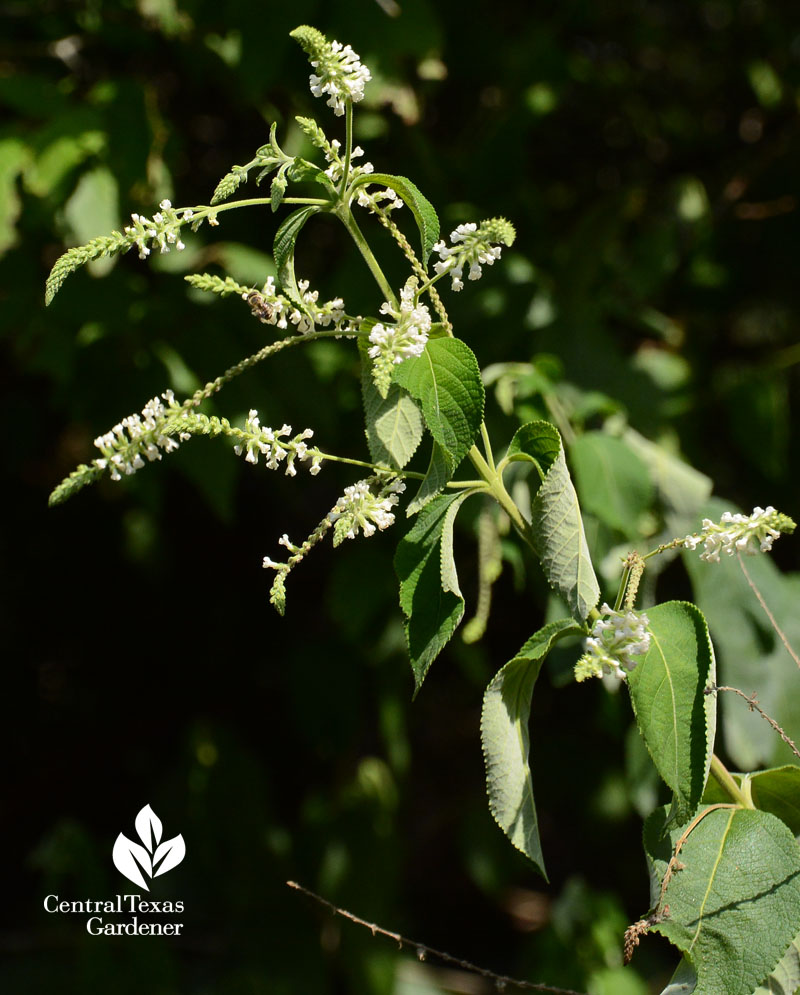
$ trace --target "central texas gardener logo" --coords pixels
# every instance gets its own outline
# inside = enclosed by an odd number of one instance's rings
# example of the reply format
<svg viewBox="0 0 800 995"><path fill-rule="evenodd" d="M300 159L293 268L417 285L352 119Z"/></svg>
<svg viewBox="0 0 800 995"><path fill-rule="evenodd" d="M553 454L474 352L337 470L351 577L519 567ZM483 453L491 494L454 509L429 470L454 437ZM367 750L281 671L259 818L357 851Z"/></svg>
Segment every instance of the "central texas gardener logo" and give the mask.
<svg viewBox="0 0 800 995"><path fill-rule="evenodd" d="M115 866L126 878L145 890L149 891L146 876L151 879L167 872L179 864L184 858L186 850L183 838L180 834L161 843L162 823L148 804L140 810L135 819L135 827L142 844L136 843L120 833L115 842L112 855Z"/></svg>

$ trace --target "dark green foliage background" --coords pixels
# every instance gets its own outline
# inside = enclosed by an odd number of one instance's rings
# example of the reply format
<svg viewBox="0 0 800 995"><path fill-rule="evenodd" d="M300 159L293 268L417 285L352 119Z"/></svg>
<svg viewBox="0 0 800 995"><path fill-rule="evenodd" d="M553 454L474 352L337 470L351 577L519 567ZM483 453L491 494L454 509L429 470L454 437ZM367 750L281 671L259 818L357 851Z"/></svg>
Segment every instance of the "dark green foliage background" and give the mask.
<svg viewBox="0 0 800 995"><path fill-rule="evenodd" d="M91 457L91 440L166 386L208 380L264 342L265 331L235 299L198 304L180 277L126 255L103 280L79 272L45 312L42 287L49 268L74 235L63 208L86 173L106 166L118 181L120 219L173 194L175 204L203 203L232 162L247 162L275 119L284 136L295 113L315 115L332 136L336 125L306 88L307 63L287 32L304 21L353 46L378 78L360 115L360 140L376 168L410 177L439 210L445 232L461 221L503 213L517 225L518 242L480 283L452 298L451 319L484 365L551 354L550 373L613 398L641 433L672 437L691 461L743 506L772 503L797 519L797 301L800 21L791 6L756 1L450 4L404 0L395 19L370 0L211 3L206 0L6 3L0 58L0 207L5 526L2 604L4 640L2 990L11 992L222 993L384 993L426 990L392 982L398 954L392 944L328 916L282 885L291 877L366 917L504 973L604 992L603 974L620 962L621 930L646 910L648 890L636 811L624 767L628 703L595 687L555 687L558 672L546 666L534 701L532 742L541 833L552 886L547 890L492 822L484 798L478 715L484 685L542 622L542 611L503 574L488 637L476 648L454 640L413 704L391 559L401 531L318 551L290 580L287 618L273 614L261 561L282 532L305 536L353 477L329 466L318 478L292 480L243 465L220 445L201 440L123 484L106 483L49 512L46 495L76 463ZM185 863L159 882L161 895L187 902L185 938L173 941L91 939L80 917L48 916L40 904L48 892L73 900L125 891L109 860L112 842L146 802L188 843ZM312 425L321 447L364 459L356 352L329 344L279 358L225 389L215 410L233 418L256 406L265 424ZM299 270L325 298L341 294L354 312L374 313L381 302L332 222L321 219L300 243ZM262 282L267 271L241 245L268 252L275 226L267 211L226 215L192 268L225 266L244 283ZM658 992L676 959L660 939L645 941L634 965ZM463 534L456 546L468 612L475 552ZM507 441L518 424L499 413L489 394L491 436ZM677 569L666 574L663 597L690 593ZM775 550L780 563L793 566L788 541Z"/></svg>

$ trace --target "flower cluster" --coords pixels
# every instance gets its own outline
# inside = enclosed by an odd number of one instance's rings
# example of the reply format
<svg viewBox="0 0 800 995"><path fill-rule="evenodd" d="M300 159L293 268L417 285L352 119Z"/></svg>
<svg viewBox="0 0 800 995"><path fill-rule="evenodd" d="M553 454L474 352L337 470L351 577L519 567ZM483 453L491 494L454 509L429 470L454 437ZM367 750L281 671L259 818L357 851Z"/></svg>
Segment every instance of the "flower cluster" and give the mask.
<svg viewBox="0 0 800 995"><path fill-rule="evenodd" d="M368 192L364 187L360 187L357 196L357 203L374 213L379 206L383 212L387 212L404 207L404 201L397 195L395 191L389 188L372 192ZM386 201L382 205L380 201Z"/></svg>
<svg viewBox="0 0 800 995"><path fill-rule="evenodd" d="M427 306L417 301L417 277L410 277L401 291L399 310L395 310L387 301L381 305L381 313L393 317L396 323L386 325L380 322L374 325L369 335L370 347L367 354L373 361L372 374L376 387L384 398L388 392L393 367L409 357L421 355L427 342L431 326L431 316Z"/></svg>
<svg viewBox="0 0 800 995"><path fill-rule="evenodd" d="M334 526L333 542L336 547L346 538L355 538L360 529L367 538L374 534L377 529L382 530L392 525L395 519L391 509L399 503L399 495L405 491L405 483L396 477L381 486L377 494L372 489L373 478L359 481L347 488L327 517Z"/></svg>
<svg viewBox="0 0 800 995"><path fill-rule="evenodd" d="M514 242L515 232L513 225L502 217L484 221L479 225L472 223L459 225L450 235L452 247L447 247L443 239L432 247L439 254L440 260L434 264L435 271L440 276L447 273L451 276L451 286L454 291L460 291L464 286L462 278L464 265L469 265L468 280L478 280L482 275L482 265L492 265L501 255L501 243L510 246Z"/></svg>
<svg viewBox="0 0 800 995"><path fill-rule="evenodd" d="M322 33L308 26L301 26L290 33L299 42L310 57L310 64L317 71L309 76L309 81L312 94L317 97L328 95L327 103L338 117L344 113L347 101L358 102L363 98L365 84L372 78L369 69L362 64L350 45L343 46L337 41L329 42Z"/></svg>
<svg viewBox="0 0 800 995"><path fill-rule="evenodd" d="M286 461L286 474L290 476L296 475L295 460L304 461L311 459L312 463L309 472L315 476L320 470L323 457L318 449L307 447L305 440L313 437L313 430L307 429L290 439L281 437L288 437L292 431L291 426L284 424L281 429L274 431L270 428L261 426L257 411L250 409L244 428L239 434L241 440L234 448L236 455L244 455L246 461L257 465L259 453L265 456L266 464L269 469L277 469L281 461Z"/></svg>
<svg viewBox="0 0 800 995"><path fill-rule="evenodd" d="M331 165L325 170L325 174L335 184L341 180L344 172L344 160L339 153L341 142L334 138L325 149L325 158ZM351 181L361 175L374 173L374 165L370 162L365 162L357 166L353 165L353 160L362 157L365 153L361 146L356 146L351 153L350 171L348 179Z"/></svg>
<svg viewBox="0 0 800 995"><path fill-rule="evenodd" d="M771 550L774 542L783 532L792 533L796 527L793 520L777 511L774 507L768 506L765 510L757 506L749 516L728 512L724 512L719 523L714 523L709 519L703 520L701 533L687 536L680 543L684 548L695 550L701 542L705 548L699 557L708 562L719 562L721 552L731 556L735 553L755 554L759 551L766 552ZM758 543L758 549L753 544Z"/></svg>
<svg viewBox="0 0 800 995"><path fill-rule="evenodd" d="M161 396L148 401L141 414L134 414L125 418L110 431L94 440L94 444L104 455L94 463L101 469L108 469L112 480L119 481L123 475L129 475L145 465L143 456L150 461L161 460L162 451L169 453L179 447L179 441L186 441L191 437L189 433L180 431L167 433L167 420L171 414L183 415L182 409L175 399L172 390L167 390ZM161 398L167 402L167 407L163 404Z"/></svg>
<svg viewBox="0 0 800 995"><path fill-rule="evenodd" d="M336 298L321 305L317 305L319 291L310 291L308 280L299 280L298 287L303 297L305 312L301 311L283 295L278 292L273 277L269 276L261 291L248 291L241 294L242 298L250 305L252 313L263 323L271 324L281 329L286 329L290 323L296 326L298 331L302 333L313 331L316 326L327 327L332 323L337 326L344 316L344 301L340 298Z"/></svg>
<svg viewBox="0 0 800 995"><path fill-rule="evenodd" d="M160 204L160 211L154 214L152 220L135 213L131 216L133 224L125 227L124 232L139 249L139 259L146 259L154 245L162 252L169 252L172 245L179 251L186 247L179 237L180 229L183 224L191 221L193 217L193 210L185 209L180 217L169 201L165 199ZM208 219L211 224L216 220Z"/></svg>
<svg viewBox="0 0 800 995"><path fill-rule="evenodd" d="M594 625L591 636L584 641L584 653L575 666L576 681L583 681L590 677L614 674L624 681L626 671L634 670L638 662L635 658L646 653L650 648L649 620L646 614L632 611L614 611L605 603L600 607L604 618L599 619Z"/></svg>

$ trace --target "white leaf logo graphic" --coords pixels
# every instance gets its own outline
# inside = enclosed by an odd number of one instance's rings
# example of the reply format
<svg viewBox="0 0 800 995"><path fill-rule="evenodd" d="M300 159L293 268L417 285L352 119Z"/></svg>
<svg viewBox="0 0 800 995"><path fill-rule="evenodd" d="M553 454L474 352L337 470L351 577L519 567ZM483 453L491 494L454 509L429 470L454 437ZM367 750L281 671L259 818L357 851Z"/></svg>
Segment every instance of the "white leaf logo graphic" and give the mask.
<svg viewBox="0 0 800 995"><path fill-rule="evenodd" d="M135 827L143 845L133 842L120 833L115 842L112 854L114 865L128 879L145 890L150 891L145 876L151 878L163 874L177 866L184 859L186 850L183 838L180 834L169 841L160 842L163 829L161 822L148 803L136 816Z"/></svg>
<svg viewBox="0 0 800 995"><path fill-rule="evenodd" d="M153 849L160 841L162 833L162 823L148 804L137 815L135 821L135 827L142 842L149 852L152 853Z"/></svg>

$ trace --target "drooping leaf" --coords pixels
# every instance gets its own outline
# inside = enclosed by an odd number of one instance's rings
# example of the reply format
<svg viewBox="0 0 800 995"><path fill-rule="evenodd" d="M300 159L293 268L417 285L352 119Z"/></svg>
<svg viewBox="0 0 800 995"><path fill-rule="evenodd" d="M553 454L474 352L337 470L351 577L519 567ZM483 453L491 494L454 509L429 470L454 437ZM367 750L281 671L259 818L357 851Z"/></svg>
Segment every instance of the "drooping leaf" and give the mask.
<svg viewBox="0 0 800 995"><path fill-rule="evenodd" d="M373 173L360 177L353 185L354 189L361 185L376 184L385 186L395 191L409 207L415 219L420 233L423 265L426 265L434 244L439 240L440 230L438 217L432 205L417 188L414 183L405 177L380 173Z"/></svg>
<svg viewBox="0 0 800 995"><path fill-rule="evenodd" d="M434 440L432 447L428 468L418 490L407 506L406 513L409 517L414 515L437 495L441 492L452 476L451 464L441 446Z"/></svg>
<svg viewBox="0 0 800 995"><path fill-rule="evenodd" d="M623 440L600 431L591 431L579 436L570 447L570 458L582 507L596 516L603 522L633 539L637 538L639 533L637 526L641 516L650 506L654 496L654 489L645 464Z"/></svg>
<svg viewBox="0 0 800 995"><path fill-rule="evenodd" d="M537 465L541 482L534 494L531 507L531 528L536 551L549 583L565 600L574 616L581 621L586 618L599 599L600 592L588 548L578 500L566 463L562 444L556 429L549 422L539 421L523 425L515 435L507 455L513 459L529 459Z"/></svg>
<svg viewBox="0 0 800 995"><path fill-rule="evenodd" d="M664 904L669 906L669 915L653 927L685 953L699 978L693 995L751 995L783 959L800 930L800 848L786 825L767 812L730 807L713 810L698 822L685 840L678 856L683 867L673 873L664 893ZM662 880L674 848L686 827L675 828L666 834L667 809L657 810L645 823L644 844L653 869L653 904L658 900Z"/></svg>
<svg viewBox="0 0 800 995"><path fill-rule="evenodd" d="M385 399L381 397L371 377L371 361L367 355L368 345L364 338L359 338L359 349L361 360L361 380L362 396L365 415L365 428L371 459L375 462L398 468L405 467L415 453L424 433L424 422L416 402L396 384L391 385Z"/></svg>
<svg viewBox="0 0 800 995"><path fill-rule="evenodd" d="M483 417L484 391L476 358L465 342L452 338L440 338L428 341L423 355L405 360L395 368L393 379L420 403L426 424L436 442L440 445L450 465L450 476L472 446Z"/></svg>
<svg viewBox="0 0 800 995"><path fill-rule="evenodd" d="M415 695L419 690L432 662L450 639L461 620L464 610L464 599L450 590L443 589L441 543L448 510L454 502L465 497L463 492L437 496L422 510L415 523L399 544L394 560L395 571L400 582L400 605L406 616L406 633L411 664L415 680Z"/></svg>
<svg viewBox="0 0 800 995"><path fill-rule="evenodd" d="M481 736L486 769L490 811L513 845L526 854L543 876L547 878L540 842L529 760L530 739L529 720L533 689L546 655L557 640L565 636L585 634L584 628L572 619L564 619L548 624L528 640L513 659L499 671L487 688L484 697L481 721Z"/></svg>
<svg viewBox="0 0 800 995"><path fill-rule="evenodd" d="M449 506L445 514L442 533L440 557L441 577L441 583L443 591L452 593L463 600L463 596L459 584L454 556L454 538L453 534L455 519L464 501L475 492L467 490L459 493L458 497Z"/></svg>
<svg viewBox="0 0 800 995"><path fill-rule="evenodd" d="M276 232L273 247L273 251L278 278L281 288L285 294L296 305L305 312L305 307L297 283L294 266L294 254L297 237L307 221L321 209L317 205L300 208L288 215Z"/></svg>
<svg viewBox="0 0 800 995"><path fill-rule="evenodd" d="M556 460L561 449L561 438L556 428L548 422L538 421L522 425L515 433L509 445L506 457L509 461L518 461L522 460L534 463L538 470L540 481L544 479L547 472Z"/></svg>
<svg viewBox="0 0 800 995"><path fill-rule="evenodd" d="M704 617L696 606L683 602L669 602L647 610L651 640L650 649L628 676L628 686L637 723L648 750L660 775L673 792L675 803L674 820L685 822L699 804L708 775L713 747L716 724L715 695L704 695L704 689L716 680L713 652Z"/></svg>

